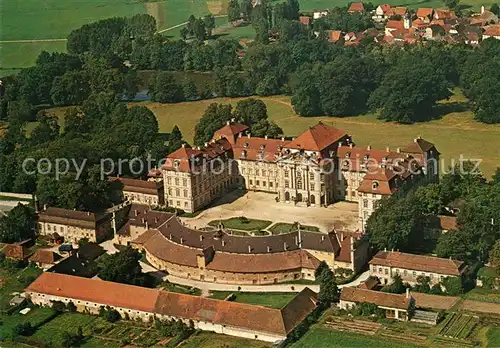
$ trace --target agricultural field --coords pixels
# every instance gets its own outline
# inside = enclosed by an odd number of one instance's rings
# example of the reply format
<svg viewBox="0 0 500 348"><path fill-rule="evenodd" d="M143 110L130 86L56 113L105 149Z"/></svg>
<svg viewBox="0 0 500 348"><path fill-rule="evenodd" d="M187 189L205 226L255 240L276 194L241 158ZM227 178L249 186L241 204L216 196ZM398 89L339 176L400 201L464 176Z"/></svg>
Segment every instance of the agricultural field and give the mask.
<svg viewBox="0 0 500 348"><path fill-rule="evenodd" d="M218 299L222 300L231 294L234 294L232 301L237 302L263 306L280 309L290 302L294 298L296 294L294 293L265 293L243 292L217 291L213 291L210 296L210 298Z"/></svg>
<svg viewBox="0 0 500 348"><path fill-rule="evenodd" d="M460 339L467 339L471 334L474 329L479 322L479 318L471 315L456 313L450 313L444 321L444 322L440 324L440 328L439 335L451 338Z"/></svg>
<svg viewBox="0 0 500 348"><path fill-rule="evenodd" d="M487 332L486 336L487 340L487 347L500 347L500 328L496 327L490 327Z"/></svg>
<svg viewBox="0 0 500 348"><path fill-rule="evenodd" d="M4 269L5 268L0 268L0 309L9 308L9 302L12 297L11 293L16 292L22 292L27 285L34 279L39 276L41 272L38 268L32 267L26 267L28 268L21 269L16 272L10 272Z"/></svg>
<svg viewBox="0 0 500 348"><path fill-rule="evenodd" d="M353 348L381 347L388 348L415 348L419 346L406 342L402 342L392 341L384 337L372 336L367 336L360 334L349 332L344 332L328 329L318 324L317 326L313 327L297 342L290 347L295 348L309 348L311 347L318 348L337 347L342 348L346 347Z"/></svg>
<svg viewBox="0 0 500 348"><path fill-rule="evenodd" d="M500 293L498 290L492 289L478 288L474 288L465 295L464 297L469 300L485 302L489 302L493 303L500 304Z"/></svg>

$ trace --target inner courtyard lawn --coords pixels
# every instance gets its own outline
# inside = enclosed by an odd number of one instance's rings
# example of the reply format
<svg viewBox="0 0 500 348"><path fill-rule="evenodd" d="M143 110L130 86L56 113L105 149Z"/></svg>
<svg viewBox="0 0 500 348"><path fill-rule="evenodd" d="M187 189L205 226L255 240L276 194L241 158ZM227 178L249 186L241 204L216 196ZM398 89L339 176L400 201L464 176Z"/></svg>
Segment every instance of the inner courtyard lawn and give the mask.
<svg viewBox="0 0 500 348"><path fill-rule="evenodd" d="M234 294L232 301L237 302L263 306L280 309L287 305L296 295L295 293L268 293L246 292L215 291L213 291L209 298L211 298L223 300L224 299L231 294Z"/></svg>
<svg viewBox="0 0 500 348"><path fill-rule="evenodd" d="M297 231L297 226L294 224L279 222L280 223L273 224L269 229L269 231L273 234L281 234L293 232ZM315 226L301 225L301 230L315 232L320 232L319 228Z"/></svg>
<svg viewBox="0 0 500 348"><path fill-rule="evenodd" d="M211 226L217 227L221 221L225 228L230 229L242 230L247 231L262 230L268 227L272 222L265 220L249 219L242 217L235 217L230 219L222 220L215 220L208 223Z"/></svg>
<svg viewBox="0 0 500 348"><path fill-rule="evenodd" d="M272 344L256 340L252 340L248 339L230 336L222 335L218 335L213 333L207 332L201 332L194 335L184 342L178 347L183 348L233 348L268 348L272 347Z"/></svg>

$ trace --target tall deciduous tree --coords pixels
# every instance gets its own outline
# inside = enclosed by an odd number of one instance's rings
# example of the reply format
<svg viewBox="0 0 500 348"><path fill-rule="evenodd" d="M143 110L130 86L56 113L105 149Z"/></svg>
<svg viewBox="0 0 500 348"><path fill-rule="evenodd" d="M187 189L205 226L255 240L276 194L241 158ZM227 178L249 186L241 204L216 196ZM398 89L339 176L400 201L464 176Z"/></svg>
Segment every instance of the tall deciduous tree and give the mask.
<svg viewBox="0 0 500 348"><path fill-rule="evenodd" d="M170 73L166 72L158 72L153 85L150 89L150 93L153 100L162 103L173 103L178 102L183 100L183 94L182 87L178 84L176 82L174 78Z"/></svg>
<svg viewBox="0 0 500 348"><path fill-rule="evenodd" d="M9 212L7 216L0 218L0 242L9 243L17 242L28 239L34 238L35 211L31 207L19 204Z"/></svg>
<svg viewBox="0 0 500 348"><path fill-rule="evenodd" d="M140 253L136 250L128 246L126 249L114 254L103 257L98 264L99 272L99 276L101 279L109 281L135 285L145 285L145 279L139 261L141 257Z"/></svg>

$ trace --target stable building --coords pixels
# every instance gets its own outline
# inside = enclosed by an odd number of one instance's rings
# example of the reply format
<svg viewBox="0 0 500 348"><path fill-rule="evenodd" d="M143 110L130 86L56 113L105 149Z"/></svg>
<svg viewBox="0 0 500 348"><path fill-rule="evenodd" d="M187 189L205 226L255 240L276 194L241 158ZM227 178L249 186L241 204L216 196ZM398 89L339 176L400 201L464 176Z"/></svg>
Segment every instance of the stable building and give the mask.
<svg viewBox="0 0 500 348"><path fill-rule="evenodd" d="M192 320L196 329L269 342L279 343L285 340L288 334L292 331L316 308L317 300L316 293L307 288L298 294L287 305L280 309L276 309L260 306L212 299L105 281L51 273L44 273L24 290L35 305L51 307L55 301L66 303L72 302L79 312L87 312L91 314L98 314L100 309L107 306L119 312L123 318L127 315L130 319L141 320L147 322L154 319L170 319L181 320L187 323Z"/></svg>

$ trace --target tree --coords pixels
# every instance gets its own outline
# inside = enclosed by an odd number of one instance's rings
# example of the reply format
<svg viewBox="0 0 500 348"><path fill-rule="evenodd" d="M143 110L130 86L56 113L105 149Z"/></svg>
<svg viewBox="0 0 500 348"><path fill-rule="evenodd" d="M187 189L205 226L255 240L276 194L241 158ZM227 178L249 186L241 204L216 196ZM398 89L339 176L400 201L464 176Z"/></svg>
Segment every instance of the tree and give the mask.
<svg viewBox="0 0 500 348"><path fill-rule="evenodd" d="M430 289L430 294L439 295L443 294L442 293L442 289L440 284L434 284Z"/></svg>
<svg viewBox="0 0 500 348"><path fill-rule="evenodd" d="M213 103L208 106L203 115L195 127L195 132L194 141L195 145L202 146L212 138L215 132L219 129L228 121L232 118L232 106L230 105Z"/></svg>
<svg viewBox="0 0 500 348"><path fill-rule="evenodd" d="M43 113L38 116L39 124L32 130L30 138L30 142L34 145L38 145L56 140L59 136L60 131L60 127L58 123L58 119L53 115L48 115Z"/></svg>
<svg viewBox="0 0 500 348"><path fill-rule="evenodd" d="M380 85L370 96L369 102L372 107L380 110L379 118L391 121L396 121L402 123L412 123L427 120L433 116L433 109L437 101L448 98L451 94L448 88L448 83L442 71L437 69L428 61L410 55L401 57L398 62L391 68L382 81Z"/></svg>
<svg viewBox="0 0 500 348"><path fill-rule="evenodd" d="M191 101L199 99L199 95L195 82L192 80L194 79L186 78L183 82L182 88L183 90L184 99L188 101Z"/></svg>
<svg viewBox="0 0 500 348"><path fill-rule="evenodd" d="M494 183L499 184L500 184L500 167L497 167L494 174L492 178Z"/></svg>
<svg viewBox="0 0 500 348"><path fill-rule="evenodd" d="M414 289L416 292L429 293L431 289L430 286L430 279L429 277L420 275L420 276L417 277L417 282L415 286L414 285Z"/></svg>
<svg viewBox="0 0 500 348"><path fill-rule="evenodd" d="M308 78L302 75L303 76L298 78L299 82L298 81L297 87L294 91L291 101L293 107L296 113L302 116L316 116L321 113L319 91L317 87L315 82L310 77Z"/></svg>
<svg viewBox="0 0 500 348"><path fill-rule="evenodd" d="M498 270L496 271L500 271L500 240L497 240L490 251L489 256L489 260L492 265Z"/></svg>
<svg viewBox="0 0 500 348"><path fill-rule="evenodd" d="M391 284L387 287L387 291L391 293L395 293L400 294L405 292L407 290L406 289L405 285L404 285L400 275L398 274L397 274L393 276L393 280Z"/></svg>
<svg viewBox="0 0 500 348"><path fill-rule="evenodd" d="M139 261L141 257L140 253L128 246L127 248L117 253L111 255L107 255L98 263L99 277L104 280L122 283L126 284L141 285L145 284L145 280Z"/></svg>
<svg viewBox="0 0 500 348"><path fill-rule="evenodd" d="M237 121L247 125L251 127L253 123L257 123L260 121L268 119L267 108L264 102L260 99L248 98L238 102L234 111L234 116Z"/></svg>
<svg viewBox="0 0 500 348"><path fill-rule="evenodd" d="M228 21L231 22L235 21L241 18L241 14L239 2L238 0L230 0L228 4L228 10L227 8L228 17Z"/></svg>
<svg viewBox="0 0 500 348"><path fill-rule="evenodd" d="M443 0L443 3L447 8L452 9L456 9L459 4L460 0Z"/></svg>
<svg viewBox="0 0 500 348"><path fill-rule="evenodd" d="M149 94L150 93L153 100L162 103L173 103L177 102L182 101L183 97L182 88L175 81L174 77L170 73L166 72L159 72L156 77L153 86L151 86Z"/></svg>
<svg viewBox="0 0 500 348"><path fill-rule="evenodd" d="M90 86L88 82L88 79L82 71L68 71L63 76L59 76L55 78L50 91L52 101L56 106L73 105L80 105L90 94Z"/></svg>
<svg viewBox="0 0 500 348"><path fill-rule="evenodd" d="M181 147L183 143L183 139L182 134L180 130L177 125L175 125L169 136L168 152L169 154L175 151Z"/></svg>
<svg viewBox="0 0 500 348"><path fill-rule="evenodd" d="M441 282L441 283L444 287L447 294L451 296L458 296L462 294L463 292L463 286L462 279L459 277L450 277L452 276L444 278Z"/></svg>
<svg viewBox="0 0 500 348"><path fill-rule="evenodd" d="M35 214L33 209L25 205L19 204L10 211L6 217L0 218L0 242L5 243L10 243L19 242L28 239L34 238L34 234Z"/></svg>
<svg viewBox="0 0 500 348"><path fill-rule="evenodd" d="M498 4L494 3L490 8L490 11L495 14L495 15L500 16L500 6Z"/></svg>
<svg viewBox="0 0 500 348"><path fill-rule="evenodd" d="M20 323L18 324L12 329L14 337L19 335L24 336L30 336L36 331L36 327L35 327L30 323L32 322L26 322L24 323Z"/></svg>
<svg viewBox="0 0 500 348"><path fill-rule="evenodd" d="M315 271L315 277L316 281L321 282L322 282L323 279L327 279L333 276L333 273L328 265L325 261L321 261L319 265Z"/></svg>
<svg viewBox="0 0 500 348"><path fill-rule="evenodd" d="M206 30L206 37L210 38L212 35L212 31L215 27L215 17L211 14L209 15L205 15L203 18L204 26Z"/></svg>
<svg viewBox="0 0 500 348"><path fill-rule="evenodd" d="M183 40L186 40L189 34L189 30L185 27L183 27L180 31L180 35Z"/></svg>
<svg viewBox="0 0 500 348"><path fill-rule="evenodd" d="M82 342L84 338L83 333L81 327L79 327L77 331L77 333L70 332L68 331L64 331L62 335L61 343L63 347L73 347L77 346Z"/></svg>
<svg viewBox="0 0 500 348"><path fill-rule="evenodd" d="M206 28L204 19L200 18L197 18L193 24L193 35L199 42L206 40L207 36L207 28Z"/></svg>
<svg viewBox="0 0 500 348"><path fill-rule="evenodd" d="M340 292L334 278L332 273L332 275L326 276L321 279L320 290L318 296L318 301L325 306L328 307L333 303L337 303L340 299Z"/></svg>

